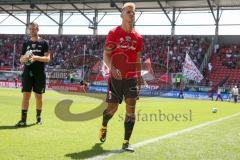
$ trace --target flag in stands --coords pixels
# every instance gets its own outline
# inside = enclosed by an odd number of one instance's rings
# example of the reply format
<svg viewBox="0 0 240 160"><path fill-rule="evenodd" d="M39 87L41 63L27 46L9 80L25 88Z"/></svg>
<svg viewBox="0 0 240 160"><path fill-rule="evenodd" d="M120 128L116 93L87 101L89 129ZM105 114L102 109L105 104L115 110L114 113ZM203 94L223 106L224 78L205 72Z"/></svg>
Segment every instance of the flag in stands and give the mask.
<svg viewBox="0 0 240 160"><path fill-rule="evenodd" d="M102 61L102 65L101 70L102 76L105 78L109 76L109 73L110 71L108 67L105 63L106 62Z"/></svg>
<svg viewBox="0 0 240 160"><path fill-rule="evenodd" d="M97 73L99 72L99 66L101 61L99 59L97 62L91 69L92 72Z"/></svg>
<svg viewBox="0 0 240 160"><path fill-rule="evenodd" d="M183 67L183 75L186 79L193 80L199 82L203 79L203 76L197 68L193 62L188 54L186 53L185 61Z"/></svg>
<svg viewBox="0 0 240 160"><path fill-rule="evenodd" d="M169 80L168 74L166 73L162 75L159 77L159 80L162 82L168 82Z"/></svg>
<svg viewBox="0 0 240 160"><path fill-rule="evenodd" d="M154 79L155 77L154 78L154 73L152 67L150 58L147 58L144 63L143 65L143 69L141 71L141 75L144 81L145 80L146 81L150 81Z"/></svg>

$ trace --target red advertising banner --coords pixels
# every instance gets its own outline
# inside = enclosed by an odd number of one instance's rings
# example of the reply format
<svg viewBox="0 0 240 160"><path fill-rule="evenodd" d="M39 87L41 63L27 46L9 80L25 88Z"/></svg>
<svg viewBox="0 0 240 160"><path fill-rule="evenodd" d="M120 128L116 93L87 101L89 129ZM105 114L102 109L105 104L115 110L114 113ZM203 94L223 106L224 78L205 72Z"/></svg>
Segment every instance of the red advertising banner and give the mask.
<svg viewBox="0 0 240 160"><path fill-rule="evenodd" d="M59 91L74 92L86 92L86 88L83 86L75 84L52 84L54 83L50 84L52 83L48 84L48 89L51 89Z"/></svg>
<svg viewBox="0 0 240 160"><path fill-rule="evenodd" d="M0 87L6 87L11 88L15 88L16 86L15 82L14 82L0 81ZM21 87L21 83L19 82L17 82L17 87L20 88Z"/></svg>

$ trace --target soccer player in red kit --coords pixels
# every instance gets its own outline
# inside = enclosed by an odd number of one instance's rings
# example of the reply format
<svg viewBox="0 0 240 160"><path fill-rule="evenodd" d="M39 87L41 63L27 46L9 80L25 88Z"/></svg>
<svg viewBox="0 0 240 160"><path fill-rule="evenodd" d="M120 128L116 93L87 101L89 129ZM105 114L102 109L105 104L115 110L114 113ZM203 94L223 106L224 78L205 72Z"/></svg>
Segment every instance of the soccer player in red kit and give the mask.
<svg viewBox="0 0 240 160"><path fill-rule="evenodd" d="M129 140L131 136L135 122L135 111L136 101L138 98L140 89L141 67L140 59L143 43L142 36L140 35L134 30L133 25L135 18L135 3L125 3L122 9L121 17L122 19L122 24L115 28L110 31L106 38L103 56L104 62L110 70L110 75L108 83L108 89L106 101L108 104L106 109L104 110L103 115L102 126L100 130L99 138L101 142L105 142L106 138L107 128L108 121L112 118L114 114L117 110L119 104L121 104L123 97L125 98L126 108L126 112L124 124L125 132L124 137L124 141L122 147L123 150L133 152L133 148L130 148L129 144Z"/></svg>

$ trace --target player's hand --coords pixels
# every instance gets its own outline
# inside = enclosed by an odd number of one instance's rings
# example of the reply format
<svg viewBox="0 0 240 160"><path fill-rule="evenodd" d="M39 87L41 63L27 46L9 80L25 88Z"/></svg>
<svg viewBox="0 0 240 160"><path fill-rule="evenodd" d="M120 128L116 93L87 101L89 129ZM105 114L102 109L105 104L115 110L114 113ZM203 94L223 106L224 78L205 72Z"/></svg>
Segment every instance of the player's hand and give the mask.
<svg viewBox="0 0 240 160"><path fill-rule="evenodd" d="M38 61L37 60L39 56L31 55L30 59L28 59L32 62Z"/></svg>
<svg viewBox="0 0 240 160"><path fill-rule="evenodd" d="M21 64L22 63L24 63L28 62L29 58L29 56L23 55L20 59Z"/></svg>
<svg viewBox="0 0 240 160"><path fill-rule="evenodd" d="M115 79L120 80L122 79L121 73L120 70L119 70L114 67L112 67L111 70L112 75Z"/></svg>

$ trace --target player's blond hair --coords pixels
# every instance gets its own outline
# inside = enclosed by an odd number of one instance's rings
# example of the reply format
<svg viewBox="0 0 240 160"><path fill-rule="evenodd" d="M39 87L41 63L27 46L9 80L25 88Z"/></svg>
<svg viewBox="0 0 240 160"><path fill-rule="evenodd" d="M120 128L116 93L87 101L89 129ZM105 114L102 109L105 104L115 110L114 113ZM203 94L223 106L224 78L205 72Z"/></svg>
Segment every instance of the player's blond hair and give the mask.
<svg viewBox="0 0 240 160"><path fill-rule="evenodd" d="M30 21L29 26L32 25L36 27L38 30L39 28L39 27L38 23L34 22L31 22Z"/></svg>
<svg viewBox="0 0 240 160"><path fill-rule="evenodd" d="M134 11L136 7L134 3L130 2L128 2L124 4L122 8L122 12L125 8L129 7L133 8Z"/></svg>

